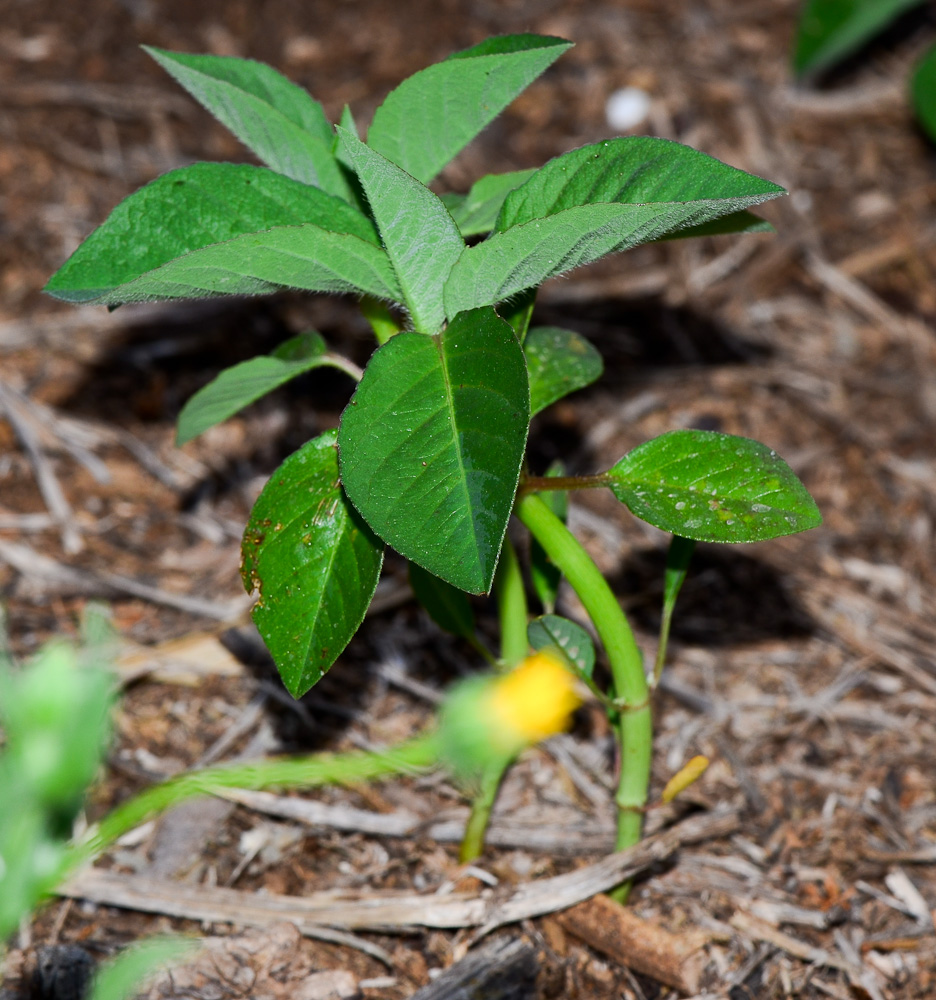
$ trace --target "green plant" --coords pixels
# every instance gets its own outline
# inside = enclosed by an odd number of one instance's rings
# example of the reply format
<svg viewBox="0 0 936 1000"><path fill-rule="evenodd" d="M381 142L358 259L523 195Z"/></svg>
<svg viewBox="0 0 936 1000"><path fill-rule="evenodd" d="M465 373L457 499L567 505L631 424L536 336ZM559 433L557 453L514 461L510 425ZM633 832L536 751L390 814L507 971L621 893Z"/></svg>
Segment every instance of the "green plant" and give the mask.
<svg viewBox="0 0 936 1000"><path fill-rule="evenodd" d="M110 736L110 712L114 680L105 666L108 658L106 622L100 611L92 606L83 621L84 642L80 648L58 640L48 644L30 661L19 666L0 648L0 799L5 805L0 811L0 949L19 925L58 886L76 851L68 842L87 789L99 770ZM155 938L121 954L94 977L88 1000L119 1000L134 995L143 979L158 967L181 956L190 945L183 940Z"/></svg>
<svg viewBox="0 0 936 1000"><path fill-rule="evenodd" d="M806 0L798 24L793 56L793 69L800 78L815 75L831 68L853 55L904 13L922 4L924 0ZM911 99L919 121L931 138L936 140L936 47L932 47L921 58L911 77L910 84Z"/></svg>
<svg viewBox="0 0 936 1000"><path fill-rule="evenodd" d="M413 590L439 624L480 647L467 594L496 593L501 624L500 665L510 668L526 656L531 644L560 646L607 709L620 737L619 847L637 842L647 795L651 748L650 690L641 655L621 607L588 555L562 523L568 491L607 487L637 516L674 535L666 588L666 629L694 541L754 542L813 527L820 519L816 506L787 465L770 449L745 437L681 430L644 443L599 476L530 475L525 449L532 416L602 374L601 354L576 332L530 325L537 286L550 277L648 241L771 229L747 209L784 193L780 187L674 142L652 138L617 138L573 150L534 170L482 177L466 194L437 195L427 186L456 154L570 45L558 38L520 35L491 39L409 77L381 103L363 142L348 108L334 129L316 101L268 67L248 60L147 51L251 149L267 167L202 163L170 172L123 201L51 279L46 290L65 300L114 306L133 301L272 292L283 287L358 295L379 345L362 373L311 332L225 372L193 398L180 415L178 437L183 442L297 374L321 365L336 366L358 382L338 427L305 444L276 470L254 507L243 540L243 582L260 594L253 615L289 691L298 698L321 678L358 629L374 592L388 543L410 561ZM513 511L532 535L533 586L549 613L561 575L577 591L603 643L613 679L607 692L591 677L594 652L582 627L551 614L529 626L522 569L505 531ZM513 755L506 751L482 770L462 857L477 854L500 775Z"/></svg>

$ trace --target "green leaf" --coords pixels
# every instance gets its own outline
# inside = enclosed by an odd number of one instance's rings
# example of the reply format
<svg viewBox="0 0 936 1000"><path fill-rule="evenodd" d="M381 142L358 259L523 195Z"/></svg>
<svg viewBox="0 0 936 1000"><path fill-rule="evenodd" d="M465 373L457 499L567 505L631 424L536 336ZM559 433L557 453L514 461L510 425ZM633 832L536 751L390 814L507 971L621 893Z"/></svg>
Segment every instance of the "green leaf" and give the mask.
<svg viewBox="0 0 936 1000"><path fill-rule="evenodd" d="M299 375L328 363L326 343L318 333L308 331L281 344L271 355L256 357L226 369L191 397L182 409L178 419L176 445L182 445L215 425L222 422L253 402Z"/></svg>
<svg viewBox="0 0 936 1000"><path fill-rule="evenodd" d="M773 225L764 219L745 210L737 211L711 221L695 226L687 227L665 235L662 239L667 240L738 234L775 233Z"/></svg>
<svg viewBox="0 0 936 1000"><path fill-rule="evenodd" d="M485 234L493 229L506 196L536 172L532 169L499 174L487 175L476 182L466 195L450 194L441 196L464 238Z"/></svg>
<svg viewBox="0 0 936 1000"><path fill-rule="evenodd" d="M521 345L525 340L535 307L538 288L532 287L513 297L508 301L500 303L497 310L499 316L509 323Z"/></svg>
<svg viewBox="0 0 936 1000"><path fill-rule="evenodd" d="M200 163L164 174L119 203L104 223L93 231L49 282L45 290L59 298L74 302L93 301L134 279L188 253L244 235L279 227L310 223L328 231L352 235L377 246L378 237L371 221L341 200L263 168L243 165Z"/></svg>
<svg viewBox="0 0 936 1000"><path fill-rule="evenodd" d="M736 169L678 143L652 138L621 138L585 147L554 159L506 197L494 234L489 239L464 251L452 270L444 290L447 315L503 300L559 274L602 257L694 227L700 227L783 193L779 186Z"/></svg>
<svg viewBox="0 0 936 1000"><path fill-rule="evenodd" d="M507 195L496 223L496 230L501 231L580 206L612 203L644 207L655 206L661 216L671 214L677 206L694 206L705 216L692 222L697 225L746 208L785 193L782 187L733 167L690 147L665 139L650 137L624 137L591 144L558 156L539 169L522 185ZM677 221L670 228L681 228L686 222Z"/></svg>
<svg viewBox="0 0 936 1000"><path fill-rule="evenodd" d="M593 674L596 655L593 642L587 631L576 623L563 617L551 614L547 614L531 621L528 628L529 644L536 650L552 647L560 649L583 676L590 679Z"/></svg>
<svg viewBox="0 0 936 1000"><path fill-rule="evenodd" d="M473 640L475 630L473 609L467 595L414 563L409 562L409 578L415 597L437 625L445 631L468 640Z"/></svg>
<svg viewBox="0 0 936 1000"><path fill-rule="evenodd" d="M916 113L922 125L932 140L936 142L936 47L932 47L923 57L917 65L911 80L911 93Z"/></svg>
<svg viewBox="0 0 936 1000"><path fill-rule="evenodd" d="M200 945L197 941L178 937L157 937L132 945L100 969L94 977L88 1000L125 1000L138 995L145 980L166 965L178 963L198 950Z"/></svg>
<svg viewBox="0 0 936 1000"><path fill-rule="evenodd" d="M318 187L347 201L353 200L347 181L333 155L334 134L321 106L302 89L265 64L239 58L179 53L143 46L145 50L197 100L232 132L270 168L297 181Z"/></svg>
<svg viewBox="0 0 936 1000"><path fill-rule="evenodd" d="M428 183L520 93L572 44L561 39L534 35L516 35L493 38L414 74L392 91L376 111L367 138L368 145L424 183Z"/></svg>
<svg viewBox="0 0 936 1000"><path fill-rule="evenodd" d="M550 614L554 611L562 575L557 566L553 563L540 543L534 536L530 538L530 575L533 588L545 611ZM549 490L541 493L540 497L553 514L565 525L568 513L568 492L563 490ZM561 461L555 460L546 471L546 477L565 476L566 469Z"/></svg>
<svg viewBox="0 0 936 1000"><path fill-rule="evenodd" d="M794 50L793 65L797 76L828 68L856 51L905 11L921 4L924 0L807 0L801 13Z"/></svg>
<svg viewBox="0 0 936 1000"><path fill-rule="evenodd" d="M575 332L555 327L534 327L529 330L523 345L529 376L531 417L563 397L596 381L603 373L603 362L600 354L587 340Z"/></svg>
<svg viewBox="0 0 936 1000"><path fill-rule="evenodd" d="M339 129L344 151L350 158L367 197L385 247L397 275L404 303L410 311L415 329L423 333L436 333L445 319L442 297L443 284L464 247L464 243L450 215L438 197L399 167L355 138L351 133Z"/></svg>
<svg viewBox="0 0 936 1000"><path fill-rule="evenodd" d="M529 400L526 368L521 348L509 326L489 308L455 317L440 336L400 333L376 351L342 419L339 436L342 481L348 496L377 534L412 561L457 588L473 594L489 591L518 482L529 423Z"/></svg>
<svg viewBox="0 0 936 1000"><path fill-rule="evenodd" d="M653 439L628 452L607 474L611 490L636 516L661 529L697 541L724 542L756 542L802 531L822 523L817 505L788 465L771 449L751 439L708 431L678 430Z"/></svg>
<svg viewBox="0 0 936 1000"><path fill-rule="evenodd" d="M401 296L394 271L385 252L374 244L352 235L334 233L310 224L296 227L282 227L245 235L191 252L111 289L85 289L79 294L66 295L54 290L58 297L76 301L118 305L130 302L208 297L220 295L261 295L291 288L323 292L367 293L381 298L398 300Z"/></svg>
<svg viewBox="0 0 936 1000"><path fill-rule="evenodd" d="M345 497L339 484L335 431L328 431L292 454L271 477L254 506L243 537L241 573L246 589L260 592L252 617L273 657L285 686L297 698L310 689L335 661L359 627L378 583L384 548Z"/></svg>

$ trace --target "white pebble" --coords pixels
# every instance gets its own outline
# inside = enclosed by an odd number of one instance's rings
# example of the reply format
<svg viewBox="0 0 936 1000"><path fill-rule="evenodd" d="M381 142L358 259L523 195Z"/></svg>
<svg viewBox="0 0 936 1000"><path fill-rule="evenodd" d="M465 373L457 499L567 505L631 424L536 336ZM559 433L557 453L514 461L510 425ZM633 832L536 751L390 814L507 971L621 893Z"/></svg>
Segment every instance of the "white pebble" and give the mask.
<svg viewBox="0 0 936 1000"><path fill-rule="evenodd" d="M651 101L650 95L644 90L634 87L625 87L615 91L608 97L605 107L606 120L609 126L619 132L629 131L642 123L648 117Z"/></svg>

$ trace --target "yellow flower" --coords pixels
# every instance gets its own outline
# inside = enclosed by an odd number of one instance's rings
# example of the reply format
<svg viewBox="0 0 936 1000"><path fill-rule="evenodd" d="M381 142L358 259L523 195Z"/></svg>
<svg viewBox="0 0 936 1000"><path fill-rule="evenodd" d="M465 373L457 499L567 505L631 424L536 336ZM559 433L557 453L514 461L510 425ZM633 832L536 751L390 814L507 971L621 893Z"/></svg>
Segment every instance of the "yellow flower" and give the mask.
<svg viewBox="0 0 936 1000"><path fill-rule="evenodd" d="M449 693L441 710L439 731L442 756L461 779L469 780L495 760L507 761L531 744L564 730L573 712L581 703L575 677L565 666L559 653L541 651L523 660L516 668L505 674L474 677L460 683Z"/></svg>
<svg viewBox="0 0 936 1000"><path fill-rule="evenodd" d="M489 703L496 725L520 744L534 743L564 730L568 725L571 714L580 706L581 700L576 690L575 678L555 655L547 651L541 651L527 658L511 671L495 680L491 687Z"/></svg>

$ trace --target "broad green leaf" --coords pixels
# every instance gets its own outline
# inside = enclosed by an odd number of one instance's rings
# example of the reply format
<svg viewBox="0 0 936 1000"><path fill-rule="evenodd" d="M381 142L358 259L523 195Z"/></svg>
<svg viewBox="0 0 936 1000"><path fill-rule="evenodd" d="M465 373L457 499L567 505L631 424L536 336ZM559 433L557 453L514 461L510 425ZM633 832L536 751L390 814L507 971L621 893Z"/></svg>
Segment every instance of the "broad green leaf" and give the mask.
<svg viewBox="0 0 936 1000"><path fill-rule="evenodd" d="M528 627L529 644L536 650L552 647L560 649L583 676L592 678L595 661L595 650L593 642L587 631L575 622L557 615L547 614L533 620Z"/></svg>
<svg viewBox="0 0 936 1000"><path fill-rule="evenodd" d="M802 531L822 523L817 505L788 465L771 449L751 439L708 431L682 430L666 433L633 449L606 473L613 492L636 516L661 529L697 541L724 542L756 542Z"/></svg>
<svg viewBox="0 0 936 1000"><path fill-rule="evenodd" d="M600 354L586 339L573 331L552 327L533 327L528 332L523 344L529 376L531 417L563 397L596 381L603 373L603 362Z"/></svg>
<svg viewBox="0 0 936 1000"><path fill-rule="evenodd" d="M350 188L333 154L334 134L321 106L302 89L265 64L239 58L179 53L143 46L145 50L194 97L270 168L297 181L318 187L345 200L352 200Z"/></svg>
<svg viewBox="0 0 936 1000"><path fill-rule="evenodd" d="M335 431L328 431L292 454L271 477L254 506L243 537L241 573L246 590L260 593L252 617L273 657L286 688L298 699L325 674L359 627L378 583L384 548L345 497L339 482Z"/></svg>
<svg viewBox="0 0 936 1000"><path fill-rule="evenodd" d="M309 223L331 232L350 234L377 246L378 238L371 221L339 199L261 167L201 162L163 175L120 202L102 225L92 232L47 284L45 291L71 302L91 301L185 254L244 235L279 227Z"/></svg>
<svg viewBox="0 0 936 1000"><path fill-rule="evenodd" d="M465 593L426 571L416 564L409 562L409 578L415 597L436 624L444 630L459 637L471 640L474 638L474 614L469 598Z"/></svg>
<svg viewBox="0 0 936 1000"><path fill-rule="evenodd" d="M329 363L326 343L320 335L314 332L306 332L281 344L271 355L255 357L226 369L191 397L183 407L178 419L176 445L182 445L215 425L222 422L253 402L301 374Z"/></svg>
<svg viewBox="0 0 936 1000"><path fill-rule="evenodd" d="M572 44L561 39L528 34L493 38L414 74L392 91L376 111L367 138L368 145L401 167L415 178L427 184L517 96Z"/></svg>
<svg viewBox="0 0 936 1000"><path fill-rule="evenodd" d="M828 68L856 51L905 11L921 4L924 0L807 0L801 13L794 50L793 63L795 72L799 75Z"/></svg>
<svg viewBox="0 0 936 1000"><path fill-rule="evenodd" d="M690 147L665 139L650 137L623 137L591 144L558 156L533 173L529 180L508 194L496 222L496 230L503 231L580 206L607 203L625 204L643 207L656 206L661 216L671 213L677 205L705 207L702 217L692 222L697 225L731 214L785 193L782 187L733 167ZM685 221L677 221L669 230L684 227Z"/></svg>
<svg viewBox="0 0 936 1000"><path fill-rule="evenodd" d="M545 611L550 614L554 611L562 575L557 566L553 563L540 543L534 536L530 539L530 575L533 588ZM568 492L563 490L550 490L539 493L540 497L556 517L566 524L568 512ZM556 459L545 472L547 477L564 476L566 471L564 464Z"/></svg>
<svg viewBox="0 0 936 1000"><path fill-rule="evenodd" d="M936 47L929 49L917 65L911 80L911 92L913 101L918 118L932 140L936 142Z"/></svg>
<svg viewBox="0 0 936 1000"><path fill-rule="evenodd" d="M509 193L532 176L535 170L530 169L501 174L487 175L476 182L466 195L446 194L441 196L464 238L485 234L493 229L504 200Z"/></svg>
<svg viewBox="0 0 936 1000"><path fill-rule="evenodd" d="M465 249L452 269L445 287L444 298L447 315L501 302L552 277L616 252L657 239L683 225L691 225L704 220L705 205L636 205L596 204L577 207L494 234L482 243Z"/></svg>
<svg viewBox="0 0 936 1000"><path fill-rule="evenodd" d="M484 242L465 250L453 268L445 287L446 314L497 303L559 274L602 257L694 227L700 227L783 193L779 186L729 166L678 143L652 138L623 138L591 145L556 158L507 196L497 222L497 232Z"/></svg>
<svg viewBox="0 0 936 1000"><path fill-rule="evenodd" d="M139 994L146 979L167 965L177 964L199 950L199 941L178 936L152 938L132 945L102 967L95 975L87 1000L127 1000Z"/></svg>
<svg viewBox="0 0 936 1000"><path fill-rule="evenodd" d="M387 299L399 299L401 295L390 261L381 248L356 236L331 232L310 224L293 227L282 227L245 235L191 252L111 289L85 289L79 294L51 290L59 297L70 300L115 305L130 302L209 297L220 295L261 295L289 288L312 291L364 293Z"/></svg>
<svg viewBox="0 0 936 1000"><path fill-rule="evenodd" d="M445 318L442 295L444 283L464 247L464 243L452 218L437 196L395 164L359 141L349 132L339 129L344 151L351 160L368 200L387 253L393 265L416 331L423 333L435 333L440 329Z"/></svg>
<svg viewBox="0 0 936 1000"><path fill-rule="evenodd" d="M517 486L529 424L529 395L523 351L509 326L489 308L455 317L440 336L400 333L376 351L342 419L339 435L342 484L351 500L378 535L412 561L457 588L473 594L489 591Z"/></svg>

